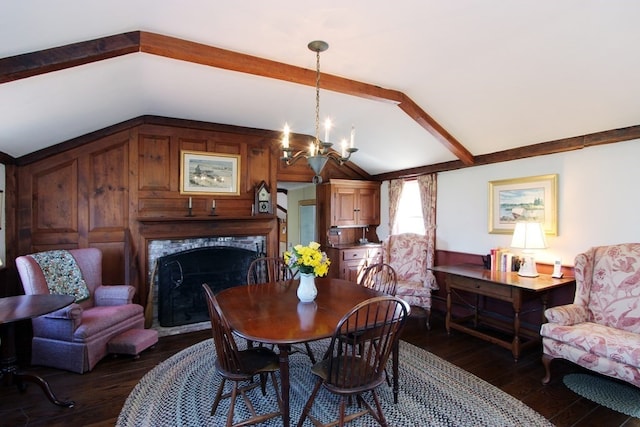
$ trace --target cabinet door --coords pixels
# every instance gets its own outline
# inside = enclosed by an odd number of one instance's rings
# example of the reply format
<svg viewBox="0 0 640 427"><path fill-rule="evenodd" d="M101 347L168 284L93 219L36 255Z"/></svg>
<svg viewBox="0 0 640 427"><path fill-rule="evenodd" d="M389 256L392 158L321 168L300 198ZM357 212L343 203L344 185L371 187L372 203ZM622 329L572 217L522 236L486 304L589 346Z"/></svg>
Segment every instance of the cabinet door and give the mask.
<svg viewBox="0 0 640 427"><path fill-rule="evenodd" d="M357 191L355 188L343 187L336 187L333 194L334 202L332 205L332 226L353 226L357 225L357 212L356 208L357 206L356 201Z"/></svg>
<svg viewBox="0 0 640 427"><path fill-rule="evenodd" d="M380 225L380 192L379 188L361 188L358 190L357 205L357 220L359 225Z"/></svg>

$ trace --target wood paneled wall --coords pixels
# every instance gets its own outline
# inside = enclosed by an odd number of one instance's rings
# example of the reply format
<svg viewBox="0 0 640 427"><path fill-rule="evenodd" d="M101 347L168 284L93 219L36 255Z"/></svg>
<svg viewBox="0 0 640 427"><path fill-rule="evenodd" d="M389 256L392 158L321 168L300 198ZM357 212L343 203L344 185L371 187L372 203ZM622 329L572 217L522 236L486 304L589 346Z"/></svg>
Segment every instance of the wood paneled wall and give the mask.
<svg viewBox="0 0 640 427"><path fill-rule="evenodd" d="M59 145L59 150L49 149L45 156L37 153L29 158L18 159L15 175L17 256L44 250L96 247L103 251L103 277L106 284L129 283L138 287L138 301L145 301L147 274L145 237L141 235L142 223L159 219L160 234L178 236L182 228L192 236L194 228L205 235L209 231L219 233L225 220L251 217L255 186L264 180L271 188L275 201L277 181L310 180L313 174L304 161L283 167L280 157L278 132L183 120L144 116ZM186 217L189 196L180 194L180 163L182 150L186 150L240 155L240 195L192 195L195 228L190 226ZM325 170L326 178L366 178L356 166L336 168L330 165ZM267 252L271 255L278 254L277 223L274 215L267 232L261 224L260 232L268 235ZM210 212L212 198L216 200L217 217L205 219ZM5 284L5 290L21 288ZM233 234L245 232L234 229ZM252 226L245 230L250 234Z"/></svg>

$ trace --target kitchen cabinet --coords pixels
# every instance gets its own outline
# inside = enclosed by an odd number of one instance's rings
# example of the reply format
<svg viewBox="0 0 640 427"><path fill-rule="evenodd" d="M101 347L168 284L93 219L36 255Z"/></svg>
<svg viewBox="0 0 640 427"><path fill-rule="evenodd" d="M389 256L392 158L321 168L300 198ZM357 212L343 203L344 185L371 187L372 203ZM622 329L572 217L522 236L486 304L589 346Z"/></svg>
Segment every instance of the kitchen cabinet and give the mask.
<svg viewBox="0 0 640 427"><path fill-rule="evenodd" d="M331 179L329 182L319 185L316 191L317 202L325 206L327 214L322 225L325 234L328 227L359 227L376 226L380 224L380 182L335 179Z"/></svg>
<svg viewBox="0 0 640 427"><path fill-rule="evenodd" d="M331 261L329 276L347 280L358 283L365 268L371 265L382 262L382 248L380 244L369 244L365 245L348 245L326 248L327 254Z"/></svg>

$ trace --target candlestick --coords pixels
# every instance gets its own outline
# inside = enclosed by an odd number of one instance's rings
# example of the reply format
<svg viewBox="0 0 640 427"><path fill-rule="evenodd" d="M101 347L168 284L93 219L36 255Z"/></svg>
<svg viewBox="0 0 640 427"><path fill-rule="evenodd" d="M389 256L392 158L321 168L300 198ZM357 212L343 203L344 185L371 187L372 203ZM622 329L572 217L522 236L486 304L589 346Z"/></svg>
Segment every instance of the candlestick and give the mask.
<svg viewBox="0 0 640 427"><path fill-rule="evenodd" d="M192 207L192 197L189 197L188 202L188 208L191 209Z"/></svg>
<svg viewBox="0 0 640 427"><path fill-rule="evenodd" d="M289 148L289 134L290 130L288 126L289 125L285 123L283 141L283 147L285 148Z"/></svg>
<svg viewBox="0 0 640 427"><path fill-rule="evenodd" d="M356 129L352 126L351 130L350 143L350 148L354 148L355 130Z"/></svg>
<svg viewBox="0 0 640 427"><path fill-rule="evenodd" d="M329 140L329 131L331 127L331 121L328 117L325 122L325 141L323 142L328 142Z"/></svg>

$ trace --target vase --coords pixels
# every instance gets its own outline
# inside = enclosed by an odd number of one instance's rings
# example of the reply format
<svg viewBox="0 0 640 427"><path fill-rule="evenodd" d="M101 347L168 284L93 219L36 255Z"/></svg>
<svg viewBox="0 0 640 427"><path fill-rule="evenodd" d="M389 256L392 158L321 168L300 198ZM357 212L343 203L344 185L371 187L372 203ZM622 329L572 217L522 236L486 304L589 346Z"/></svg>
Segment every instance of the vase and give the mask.
<svg viewBox="0 0 640 427"><path fill-rule="evenodd" d="M317 295L317 289L315 285L315 275L312 273L301 273L300 278L299 285L297 291L297 295L300 301L305 302L309 302L314 301Z"/></svg>

